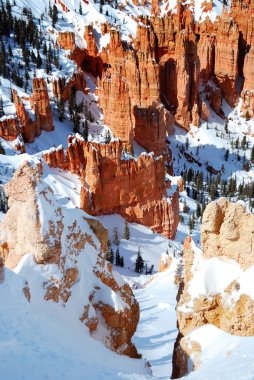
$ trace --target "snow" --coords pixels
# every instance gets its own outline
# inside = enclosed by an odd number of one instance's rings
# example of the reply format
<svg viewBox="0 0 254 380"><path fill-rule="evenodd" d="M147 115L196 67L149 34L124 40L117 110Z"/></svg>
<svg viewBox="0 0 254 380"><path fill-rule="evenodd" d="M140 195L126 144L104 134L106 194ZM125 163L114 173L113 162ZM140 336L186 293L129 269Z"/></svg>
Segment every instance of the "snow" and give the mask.
<svg viewBox="0 0 254 380"><path fill-rule="evenodd" d="M30 305L23 295L24 275L21 270L25 265L30 274L34 272L34 286L38 280L38 272L42 273L39 266L33 263L30 257L25 258L17 274L5 269L5 279L0 288L1 304L0 322L1 326L0 333L0 354L1 376L6 379L21 379L32 380L53 379L80 380L86 378L93 380L102 379L150 379L149 371L144 366L143 361L131 359L125 356L118 355L109 350L101 343L91 338L79 320L70 322L71 309L61 308L55 303L43 301L38 293L32 294Z"/></svg>
<svg viewBox="0 0 254 380"><path fill-rule="evenodd" d="M173 347L177 333L175 308L177 288L174 282L175 271L184 240L189 233L187 219L196 209L196 202L183 191L180 195L180 207L183 220L179 225L175 242L171 241L136 223L129 224L130 240L124 240L124 219L118 215L99 216L99 220L108 228L111 241L114 227L118 227L120 240L119 250L125 261L125 268L113 267L113 274L120 287L129 282L140 305L140 321L133 340L138 350L151 365L153 376L142 360L136 360L117 355L106 348L102 342L91 338L85 326L80 323L81 307L75 300L87 298L91 287L98 285L97 279L91 276L91 268L96 264L97 250L89 244L78 260L80 279L73 287L73 296L65 307L43 300L42 282L51 275L56 279L61 279L60 269L55 265L39 265L34 263L32 252L23 258L14 272L5 269L5 280L0 286L0 354L1 376L5 379L76 379L129 379L134 380L151 379L168 379L171 373ZM100 52L109 42L109 34L101 35L101 23L108 21L112 27L119 26L122 40L129 41L136 33L137 25L136 16L150 16L151 2L144 6L135 6L132 1L122 0L123 12L109 4L103 5L103 14L100 13L100 5L92 0L82 3L83 15L78 14L79 0L62 0L70 11L65 13L58 4L59 20L54 30L47 15L48 3L43 0L15 0L14 14L20 18L23 6L30 7L37 18L44 12L41 23L43 36L48 36L48 29L54 42L59 31L69 30L75 32L77 46L84 48L86 44L83 38L85 26L93 24L97 46ZM222 178L226 180L235 175L238 183L254 182L254 169L245 172L230 145L230 137L224 135L225 122L212 112L208 123L202 122L199 128L191 127L190 134L176 127L174 136L169 138L174 160L175 177L167 175L166 180L170 180L174 191L181 172L185 167L202 171L207 176L206 163L220 170L222 162L225 167ZM185 378L208 380L232 380L232 376L241 379L253 379L254 367L253 352L254 339L232 336L211 325L207 325L193 331L189 338L196 341L202 346L201 365L199 370L190 374ZM235 279L239 285L226 302L236 302L243 293L254 299L254 267L244 272L235 261L225 262L217 258L200 259L199 234L200 220L196 225L191 234L197 246L193 246L195 251L194 266L196 270L189 289L192 300L201 295L208 297L215 293L221 293ZM66 171L50 168L43 162L43 186L48 186L47 198L43 197L39 188L38 195L43 232L47 231L48 222L56 218L48 203L61 206L63 224L67 225L77 219L83 231L92 232L83 218L86 214L79 209L80 179ZM48 87L54 116L55 132L43 132L32 144L26 144L26 154L17 154L12 144L1 139L1 143L6 152L5 156L0 155L0 179L2 184L10 180L15 170L25 161L36 162L47 150L61 146L66 149L68 135L72 134L72 123L67 119L62 123L58 122L51 83ZM77 100L86 102L96 121L89 123L89 141L103 142L107 128L104 123L95 92L97 81L91 74L85 73L86 82L91 91L87 96L78 91ZM246 159L250 159L250 149L253 142L254 120L246 121L240 111L241 103L234 110L224 102L223 109L228 121L228 128L233 139L242 139L245 133L250 147L245 151ZM204 21L207 16L213 21L222 13L223 1L213 0L213 11L203 12L201 0L183 2L193 7L195 20ZM97 301L103 300L119 311L129 306L117 294L99 282L100 288L94 297ZM68 53L60 50L61 71L54 67L50 80L62 77L70 79L78 67L67 57ZM1 77L0 94L3 100L6 117L14 117L15 109L10 100L10 82ZM154 265L154 276L138 275L133 270L139 246L147 266ZM202 167L188 162L180 152L181 147L189 138L190 151L202 162ZM160 256L166 259L166 251L174 259L167 272L157 273ZM66 268L74 264L68 253L68 232L65 228L62 238L63 253L66 257ZM176 10L176 0L169 0L161 3L161 14ZM26 301L22 290L27 280L32 292L31 304ZM21 97L31 95L31 79L27 93L12 84ZM134 158L144 153L144 149L134 142ZM106 336L103 326L98 333L97 340ZM47 77L45 71L36 69L36 76ZM184 200L190 211L186 214L182 213ZM225 149L229 149L229 161L224 162ZM20 49L13 48L14 57L20 55ZM29 102L25 101L26 107L33 117ZM238 153L243 159L243 151ZM0 220L5 216L0 212ZM100 242L94 238L98 247ZM199 145L199 153L195 153Z"/></svg>
<svg viewBox="0 0 254 380"><path fill-rule="evenodd" d="M189 284L188 291L192 298L192 299L197 298L202 295L209 297L209 296L223 292L226 288L232 281L240 276L243 272L240 266L235 261L225 262L219 258L215 257L210 259L202 259L199 261L199 265L198 269L194 270L194 275Z"/></svg>
<svg viewBox="0 0 254 380"><path fill-rule="evenodd" d="M170 269L165 272L156 274L148 280L146 280L147 275L142 278L131 279L140 282L146 281L141 288L134 291L135 296L139 303L141 311L140 316L140 321L136 332L134 336L133 341L143 356L148 360L152 367L153 374L156 379L165 379L169 378L172 370L172 356L174 343L178 332L176 325L176 314L175 312L177 288L174 284L175 265L173 264Z"/></svg>
<svg viewBox="0 0 254 380"><path fill-rule="evenodd" d="M222 378L225 380L239 379L244 380L252 380L254 371L253 349L254 343L254 337L247 337L233 336L225 332L212 325L208 324L192 331L188 336L192 341L199 343L202 349L202 353L200 358L201 364L197 371L191 372L189 375L185 376L186 380L201 380L206 379L221 380Z"/></svg>

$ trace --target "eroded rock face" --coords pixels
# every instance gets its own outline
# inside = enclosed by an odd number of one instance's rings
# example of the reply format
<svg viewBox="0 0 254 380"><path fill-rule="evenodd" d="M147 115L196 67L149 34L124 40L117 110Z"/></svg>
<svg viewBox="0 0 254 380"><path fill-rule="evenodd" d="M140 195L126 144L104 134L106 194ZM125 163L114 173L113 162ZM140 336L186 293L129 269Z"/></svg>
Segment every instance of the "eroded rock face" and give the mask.
<svg viewBox="0 0 254 380"><path fill-rule="evenodd" d="M13 269L24 255L29 252L33 252L37 262L42 263L48 260L53 262L57 262L59 257L59 243L56 242L52 247L49 243L51 236L55 234L59 229L57 225L52 226L48 231L48 235L43 236L41 233L41 225L39 215L39 210L36 197L36 186L39 176L38 169L25 163L14 175L13 179L5 185L5 190L10 208L4 219L1 223L1 228L0 237L1 241L6 242L8 249L2 256L7 267ZM24 225L29 229L29 240L24 232Z"/></svg>
<svg viewBox="0 0 254 380"><path fill-rule="evenodd" d="M96 339L102 339L107 346L120 354L125 354L134 357L139 357L131 339L135 331L139 318L139 307L129 286L113 276L111 264L105 261L108 236L107 230L99 222L78 209L65 209L57 202L52 189L43 181L42 166L38 167L25 162L17 171L12 179L5 187L9 204L9 209L0 226L0 256L0 283L4 278L2 269L3 265L12 270L19 264L23 268L29 265L29 270L25 269L23 293L28 302L33 303L33 297L38 297L38 286L41 287L45 302L54 302L60 306L75 308L71 314L73 318L77 317ZM34 278L36 272L36 289L33 288ZM24 234L24 226L28 229L29 234Z"/></svg>
<svg viewBox="0 0 254 380"><path fill-rule="evenodd" d="M31 99L31 103L32 107L35 111L35 116L38 124L38 128L45 131L49 132L54 130L53 119L51 107L49 102L49 98L47 89L47 85L45 80L41 78L33 78L33 93Z"/></svg>
<svg viewBox="0 0 254 380"><path fill-rule="evenodd" d="M254 336L253 318L254 314L254 300L246 285L250 283L254 270L254 215L247 212L241 204L230 203L227 199L222 198L217 202L211 202L207 207L203 215L201 230L201 242L203 251L196 248L191 238L186 239L183 252L184 272L184 279L179 289L177 311L179 333L174 350L173 378L180 377L188 372L188 356L192 353L190 348L196 342L188 342L188 334L196 328L209 323L233 335L248 336ZM194 366L198 366L199 356L198 351Z"/></svg>
<svg viewBox="0 0 254 380"><path fill-rule="evenodd" d="M0 121L0 137L1 137L8 141L12 141L16 139L20 133L20 128L18 124L18 120L15 118L6 118L8 117L4 118Z"/></svg>
<svg viewBox="0 0 254 380"><path fill-rule="evenodd" d="M21 126L21 133L25 142L32 143L36 137L40 135L42 129L49 132L54 130L53 118L47 89L47 85L44 79L40 78L34 78L33 83L33 93L30 99L24 99L25 101L29 101L34 115L31 116L26 108L22 99L18 95L16 90L13 90L13 97L16 110L17 117L20 122Z"/></svg>
<svg viewBox="0 0 254 380"><path fill-rule="evenodd" d="M86 94L90 91L85 80L85 78L84 74L80 69L78 72L73 74L72 78L67 81L67 84L64 79L60 77L52 82L52 86L53 92L56 97L56 98L61 99L61 98L65 101L67 101L70 97L72 87L75 87L77 91L80 91Z"/></svg>
<svg viewBox="0 0 254 380"><path fill-rule="evenodd" d="M72 32L65 31L63 32L58 33L57 40L61 48L66 49L64 50L69 50L73 51L75 48L75 34Z"/></svg>
<svg viewBox="0 0 254 380"><path fill-rule="evenodd" d="M165 183L165 175L164 160L162 156L156 158L152 155L143 154L137 160L125 154L123 148L123 144L119 141L113 142L107 145L91 143L86 143L81 139L70 137L66 155L62 149L52 150L44 156L49 165L53 167L58 167L69 170L74 173L80 175L83 180L83 185L81 191L81 200L80 205L85 211L92 215L97 215L114 213L118 213L132 222L137 222L145 225L157 232L172 238L175 236L179 218L178 191L168 198L167 193L167 189Z"/></svg>
<svg viewBox="0 0 254 380"><path fill-rule="evenodd" d="M240 204L231 203L224 198L222 198L217 202L211 202L206 209L203 216L201 230L201 242L204 253L203 252L204 257L213 257L214 255L234 260L238 262L245 270L254 264L254 215L252 214L246 213L244 207Z"/></svg>

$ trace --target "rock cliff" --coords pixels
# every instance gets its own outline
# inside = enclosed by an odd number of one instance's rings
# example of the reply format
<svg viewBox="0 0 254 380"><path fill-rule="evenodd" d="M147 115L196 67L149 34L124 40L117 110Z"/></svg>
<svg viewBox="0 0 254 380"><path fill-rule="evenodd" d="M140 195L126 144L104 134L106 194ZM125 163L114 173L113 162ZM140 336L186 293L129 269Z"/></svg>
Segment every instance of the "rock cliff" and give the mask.
<svg viewBox="0 0 254 380"><path fill-rule="evenodd" d="M35 138L41 134L41 129L49 132L54 130L53 117L48 95L47 86L45 80L41 78L34 78L33 83L33 91L32 95L30 99L24 99L26 103L30 103L31 110L28 110L28 107L25 106L23 101L18 95L17 91L13 89L13 97L16 110L17 117L20 123L21 127L21 133L25 142L29 143L33 142Z"/></svg>
<svg viewBox="0 0 254 380"><path fill-rule="evenodd" d="M8 197L9 209L1 223L0 234L1 245L0 250L2 261L6 267L12 269L19 265L30 265L25 284L24 295L29 302L34 302L34 297L38 297L39 286L45 301L57 303L61 307L72 308L75 304L75 312L71 314L72 318L78 318L91 335L103 341L110 348L118 353L138 357L137 352L131 341L139 319L139 307L129 286L113 276L111 264L107 263L105 251L108 238L107 230L96 220L89 216L81 210L73 209L66 209L57 202L51 187L44 182L42 170L42 165L38 167L25 162L16 172L11 181L5 185L5 190ZM37 290L30 286L34 274L36 278ZM29 229L29 235L24 235L24 226Z"/></svg>
<svg viewBox="0 0 254 380"><path fill-rule="evenodd" d="M155 231L163 234L170 238L174 238L179 218L178 191L173 192L170 188L170 184L165 185L165 169L163 156L155 157L151 154L143 154L136 159L125 153L122 141L116 141L109 144L105 144L85 143L81 138L69 137L69 142L66 154L62 148L49 151L44 156L47 163L53 167L59 167L63 169L68 169L73 173L78 174L81 178L83 182L80 205L87 212L92 215L97 215L114 213L118 213L131 222L137 222L145 225L151 228Z"/></svg>
<svg viewBox="0 0 254 380"><path fill-rule="evenodd" d="M73 51L75 48L75 34L74 32L70 32L64 31L66 32L60 32L57 37L57 40L61 48L66 49L64 50L69 50Z"/></svg>
<svg viewBox="0 0 254 380"><path fill-rule="evenodd" d="M179 289L177 311L179 334L175 345L173 363L173 378L181 377L188 372L188 358L195 350L196 359L193 367L198 366L200 347L195 347L195 342L192 342L193 347L187 344L188 340L184 338L196 328L209 323L233 335L248 336L254 336L254 330L252 321L254 316L254 301L250 283L254 270L254 215L247 212L241 204L234 204L229 202L224 197L217 202L211 202L207 207L204 213L201 229L201 235L202 251L197 248L191 238L187 238L184 245L183 257L184 267L184 279Z"/></svg>

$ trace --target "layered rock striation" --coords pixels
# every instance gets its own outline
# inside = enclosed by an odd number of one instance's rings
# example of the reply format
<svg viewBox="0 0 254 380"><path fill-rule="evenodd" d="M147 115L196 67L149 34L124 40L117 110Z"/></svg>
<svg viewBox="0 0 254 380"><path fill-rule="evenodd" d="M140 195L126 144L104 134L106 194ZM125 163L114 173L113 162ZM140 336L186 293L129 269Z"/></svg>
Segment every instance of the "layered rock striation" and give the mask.
<svg viewBox="0 0 254 380"><path fill-rule="evenodd" d="M154 157L153 154L143 154L136 159L125 153L123 142L117 141L107 144L85 143L82 139L74 137L69 137L69 143L66 153L62 148L49 151L44 156L47 163L51 166L69 170L73 173L78 174L82 180L81 197L80 206L88 213L92 215L97 215L115 213L120 214L131 222L137 222L145 225L151 228L156 232L164 234L170 238L174 238L179 218L178 191L173 192L170 188L170 184L165 185L165 170L163 157Z"/></svg>
<svg viewBox="0 0 254 380"><path fill-rule="evenodd" d="M24 141L30 143L34 141L35 137L40 136L42 129L49 132L54 130L53 118L47 89L47 85L44 79L40 78L34 78L33 83L33 91L32 95L30 99L23 99L28 103L30 103L31 111L28 110L23 101L18 95L17 91L13 89L13 97L16 110L17 117L20 123L21 127L21 133L23 137Z"/></svg>

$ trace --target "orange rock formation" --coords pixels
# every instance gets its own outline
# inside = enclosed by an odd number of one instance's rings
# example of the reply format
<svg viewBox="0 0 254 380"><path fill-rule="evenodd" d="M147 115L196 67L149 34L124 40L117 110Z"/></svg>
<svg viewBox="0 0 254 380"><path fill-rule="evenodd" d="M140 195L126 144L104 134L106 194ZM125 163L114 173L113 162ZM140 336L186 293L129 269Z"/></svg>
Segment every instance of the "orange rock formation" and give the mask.
<svg viewBox="0 0 254 380"><path fill-rule="evenodd" d="M64 169L68 169L72 172L81 176L83 182L80 205L87 212L92 215L97 215L114 213L118 213L131 222L137 222L145 225L151 228L155 231L163 234L170 238L174 238L178 222L179 216L178 193L176 192L168 197L165 182L165 175L164 160L162 156L156 158L151 155L142 155L137 159L130 157L124 153L123 144L119 141L104 145L91 143L86 143L81 139L69 136L68 147L66 153L62 149L50 150L44 157L48 164L53 167L59 167Z"/></svg>

